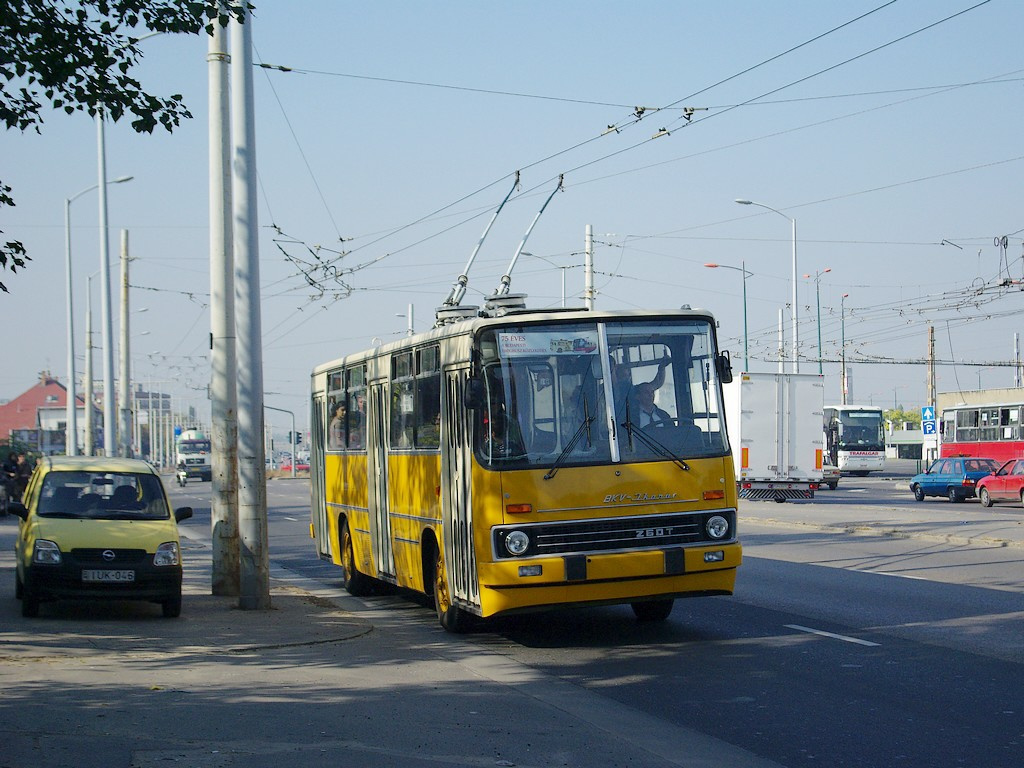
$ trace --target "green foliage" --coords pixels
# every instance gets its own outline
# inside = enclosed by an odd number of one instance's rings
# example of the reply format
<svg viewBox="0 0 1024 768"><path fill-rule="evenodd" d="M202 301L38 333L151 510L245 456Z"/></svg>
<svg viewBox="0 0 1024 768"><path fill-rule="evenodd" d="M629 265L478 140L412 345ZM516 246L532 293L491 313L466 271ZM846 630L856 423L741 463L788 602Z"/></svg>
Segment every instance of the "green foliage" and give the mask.
<svg viewBox="0 0 1024 768"><path fill-rule="evenodd" d="M883 419L887 421L891 421L899 427L906 422L912 423L916 429L921 429L921 414L920 410L914 409L910 410L896 409L886 409L883 413Z"/></svg>
<svg viewBox="0 0 1024 768"><path fill-rule="evenodd" d="M7 129L40 131L45 107L69 114L82 111L116 121L128 116L135 131L150 133L159 125L169 131L191 116L179 93L164 97L149 95L130 73L142 56L139 39L150 32L196 34L204 30L211 33L214 24L226 25L232 16L243 20L245 8L239 3L228 4L213 0L5 0L0 8L0 118ZM30 259L19 241L0 242L0 269L9 269L13 273ZM0 207L14 205L10 187L0 183ZM0 281L0 291L9 291Z"/></svg>

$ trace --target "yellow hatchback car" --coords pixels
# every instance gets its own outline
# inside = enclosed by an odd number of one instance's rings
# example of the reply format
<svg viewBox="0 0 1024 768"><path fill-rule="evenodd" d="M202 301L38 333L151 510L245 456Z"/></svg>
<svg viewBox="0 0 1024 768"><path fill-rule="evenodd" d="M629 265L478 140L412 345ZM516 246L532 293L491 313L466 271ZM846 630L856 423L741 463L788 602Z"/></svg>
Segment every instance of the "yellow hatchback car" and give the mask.
<svg viewBox="0 0 1024 768"><path fill-rule="evenodd" d="M116 458L56 456L40 458L20 503L11 504L10 511L21 519L16 544L16 597L22 601L22 616L37 617L41 602L68 599L118 599L145 600L160 603L165 617L179 617L182 603L182 566L177 523L193 516L192 507L182 507L171 513L165 489L154 469L142 460Z"/></svg>

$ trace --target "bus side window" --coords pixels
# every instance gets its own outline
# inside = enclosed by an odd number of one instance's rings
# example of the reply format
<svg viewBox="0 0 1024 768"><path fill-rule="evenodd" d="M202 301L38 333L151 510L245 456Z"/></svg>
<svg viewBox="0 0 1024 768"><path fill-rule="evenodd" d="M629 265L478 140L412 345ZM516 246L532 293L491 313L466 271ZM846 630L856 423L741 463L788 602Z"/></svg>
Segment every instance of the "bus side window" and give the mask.
<svg viewBox="0 0 1024 768"><path fill-rule="evenodd" d="M433 346L416 351L415 405L414 420L415 427L414 442L415 448L435 449L440 447L440 413L441 391L440 356L439 347Z"/></svg>

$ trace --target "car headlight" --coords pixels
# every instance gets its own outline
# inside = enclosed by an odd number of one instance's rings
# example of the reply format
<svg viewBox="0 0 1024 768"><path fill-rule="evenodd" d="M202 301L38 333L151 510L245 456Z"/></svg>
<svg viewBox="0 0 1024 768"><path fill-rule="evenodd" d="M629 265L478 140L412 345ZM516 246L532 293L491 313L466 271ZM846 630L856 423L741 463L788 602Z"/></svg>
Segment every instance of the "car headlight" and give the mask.
<svg viewBox="0 0 1024 768"><path fill-rule="evenodd" d="M174 566L180 563L178 542L166 542L159 546L154 556L154 566Z"/></svg>
<svg viewBox="0 0 1024 768"><path fill-rule="evenodd" d="M520 530L515 530L507 534L504 543L507 550L511 555L516 556L524 554L528 549L530 542L528 535L524 532Z"/></svg>
<svg viewBox="0 0 1024 768"><path fill-rule="evenodd" d="M37 564L52 565L59 565L62 561L62 555L59 546L55 542L41 539L34 542L32 562Z"/></svg>
<svg viewBox="0 0 1024 768"><path fill-rule="evenodd" d="M730 526L728 520L719 514L708 518L706 525L706 529L709 536L713 539L722 539L728 534Z"/></svg>

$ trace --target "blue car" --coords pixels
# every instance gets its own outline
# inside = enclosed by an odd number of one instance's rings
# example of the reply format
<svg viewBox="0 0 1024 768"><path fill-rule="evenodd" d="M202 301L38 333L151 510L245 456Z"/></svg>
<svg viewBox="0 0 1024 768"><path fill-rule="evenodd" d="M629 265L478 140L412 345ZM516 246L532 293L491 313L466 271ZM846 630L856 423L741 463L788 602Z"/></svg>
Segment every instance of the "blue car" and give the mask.
<svg viewBox="0 0 1024 768"><path fill-rule="evenodd" d="M996 460L990 458L972 457L955 457L936 460L927 471L911 478L910 487L917 501L922 501L928 496L945 496L952 502L956 503L975 496L975 488L978 480L994 472L998 467Z"/></svg>

